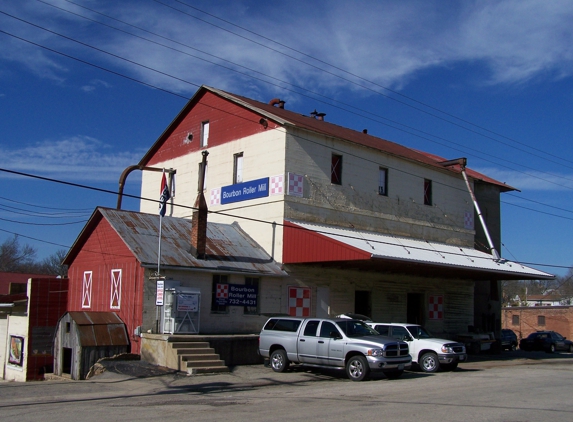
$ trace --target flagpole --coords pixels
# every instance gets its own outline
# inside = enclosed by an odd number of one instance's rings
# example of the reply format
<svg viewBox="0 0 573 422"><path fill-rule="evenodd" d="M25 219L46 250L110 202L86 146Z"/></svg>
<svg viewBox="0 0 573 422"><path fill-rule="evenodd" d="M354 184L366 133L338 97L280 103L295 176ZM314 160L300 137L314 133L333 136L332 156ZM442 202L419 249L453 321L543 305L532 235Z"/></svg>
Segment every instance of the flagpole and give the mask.
<svg viewBox="0 0 573 422"><path fill-rule="evenodd" d="M171 196L169 191L169 187L166 182L165 169L163 169L161 184L161 191L159 209L159 225L158 248L157 271L157 280L159 280L160 274L161 251L162 235L162 220L166 210L167 202ZM156 332L159 333L159 306L157 303L157 297L156 299Z"/></svg>

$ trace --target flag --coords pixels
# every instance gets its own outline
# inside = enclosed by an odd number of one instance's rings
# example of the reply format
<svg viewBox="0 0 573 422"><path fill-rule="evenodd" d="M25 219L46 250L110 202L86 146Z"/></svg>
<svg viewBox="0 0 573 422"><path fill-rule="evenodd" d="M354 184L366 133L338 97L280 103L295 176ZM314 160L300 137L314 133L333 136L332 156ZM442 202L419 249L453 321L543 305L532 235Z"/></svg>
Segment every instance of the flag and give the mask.
<svg viewBox="0 0 573 422"><path fill-rule="evenodd" d="M169 200L171 196L169 190L166 180L165 172L163 172L161 184L160 198L159 203L160 201L159 208L159 213L161 217L165 216L166 210L166 204L168 200Z"/></svg>

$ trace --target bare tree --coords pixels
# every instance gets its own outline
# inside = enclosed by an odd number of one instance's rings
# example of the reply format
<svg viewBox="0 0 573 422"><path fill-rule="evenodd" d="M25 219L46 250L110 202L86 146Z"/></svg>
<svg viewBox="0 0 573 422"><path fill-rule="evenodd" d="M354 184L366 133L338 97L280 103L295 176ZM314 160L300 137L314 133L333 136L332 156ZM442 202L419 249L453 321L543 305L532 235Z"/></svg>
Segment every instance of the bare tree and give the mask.
<svg viewBox="0 0 573 422"><path fill-rule="evenodd" d="M17 234L12 238L7 240L0 245L0 271L11 272L33 272L36 268L36 254L37 252L35 248L26 244L21 246Z"/></svg>
<svg viewBox="0 0 573 422"><path fill-rule="evenodd" d="M56 252L48 257L44 259L40 265L41 269L41 273L57 276L63 277L67 277L68 267L62 264L63 261L66 255L66 250L62 249Z"/></svg>

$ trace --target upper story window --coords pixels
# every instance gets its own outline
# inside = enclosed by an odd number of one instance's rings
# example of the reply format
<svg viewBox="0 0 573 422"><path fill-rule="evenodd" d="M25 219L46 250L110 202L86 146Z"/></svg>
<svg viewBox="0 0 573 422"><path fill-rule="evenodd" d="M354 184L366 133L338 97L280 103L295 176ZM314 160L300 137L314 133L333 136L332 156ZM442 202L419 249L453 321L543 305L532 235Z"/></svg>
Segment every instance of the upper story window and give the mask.
<svg viewBox="0 0 573 422"><path fill-rule="evenodd" d="M427 205L432 205L432 181L428 179L424 179L424 204Z"/></svg>
<svg viewBox="0 0 573 422"><path fill-rule="evenodd" d="M201 142L200 147L204 147L208 145L209 133L209 127L210 129L209 121L204 121L206 122L202 122L201 133Z"/></svg>
<svg viewBox="0 0 573 422"><path fill-rule="evenodd" d="M243 153L241 152L242 153L234 154L234 161L233 182L235 184L244 182L243 181Z"/></svg>
<svg viewBox="0 0 573 422"><path fill-rule="evenodd" d="M380 167L379 172L379 195L382 195L387 196L388 194L388 186L387 182L388 178L388 169Z"/></svg>
<svg viewBox="0 0 573 422"><path fill-rule="evenodd" d="M539 315L538 318L538 325L540 326L544 326L546 325L545 320L545 316Z"/></svg>
<svg viewBox="0 0 573 422"><path fill-rule="evenodd" d="M512 315L512 325L519 325L519 315Z"/></svg>
<svg viewBox="0 0 573 422"><path fill-rule="evenodd" d="M341 185L342 183L342 156L340 155L332 154L331 169L331 183Z"/></svg>

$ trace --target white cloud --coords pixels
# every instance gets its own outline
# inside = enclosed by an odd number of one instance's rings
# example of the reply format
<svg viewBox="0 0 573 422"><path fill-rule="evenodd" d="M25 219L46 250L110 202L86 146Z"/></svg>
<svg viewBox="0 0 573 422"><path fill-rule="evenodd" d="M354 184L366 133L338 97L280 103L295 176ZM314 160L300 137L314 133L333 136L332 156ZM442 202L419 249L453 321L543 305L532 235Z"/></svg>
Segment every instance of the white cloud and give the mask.
<svg viewBox="0 0 573 422"><path fill-rule="evenodd" d="M54 141L50 140L37 142L32 146L11 149L4 147L0 147L0 153L7 168L15 171L75 182L81 181L106 182L117 182L123 170L127 167L138 163L145 151L116 151L110 146L90 137L84 136L75 136ZM0 177L7 177L8 173L2 173Z"/></svg>
<svg viewBox="0 0 573 422"><path fill-rule="evenodd" d="M475 170L490 177L514 187L522 191L569 191L573 189L573 174L568 174L543 172L528 170L521 172L510 170L504 170L497 168L476 168Z"/></svg>
<svg viewBox="0 0 573 422"><path fill-rule="evenodd" d="M372 1L336 2L331 1L267 3L245 1L215 8L210 1L194 6L302 52L384 86L400 87L423 70L438 66L446 67L460 63L479 63L490 71L482 76L481 83L503 84L525 82L537 76L568 77L573 73L573 2L565 0L548 2L544 0L494 0L479 2L444 2L440 0ZM193 93L197 84L207 84L230 90L239 82L244 87L246 78L240 74L176 51L181 50L247 73L251 72L184 46L188 45L278 79L302 86L333 91L350 83L317 69L322 68L348 79L357 79L302 54L179 4L177 8L240 35L236 35L155 3L107 2L95 4L95 9L171 39L177 43L128 27L121 28L173 48L164 48L45 6L33 8L29 2L23 2L22 13L34 21L50 19L50 27L80 40L169 75L174 75L177 79L102 54L41 31L28 29L23 34L75 55L88 53L89 60L99 63L107 62L106 67L121 68L150 84L178 92ZM64 79L67 72L57 57L38 51L22 51L20 42L12 41L1 56L6 60L20 61L40 76ZM100 21L100 16L66 3L59 5ZM261 45L267 45L292 57L279 54ZM95 86L90 83L81 88L90 92ZM261 86L261 82L249 80L251 84ZM109 25L120 26L117 22L110 21ZM244 38L254 39L258 44L250 42ZM314 67L306 65L302 61L312 63ZM15 29L16 23L8 21Z"/></svg>

